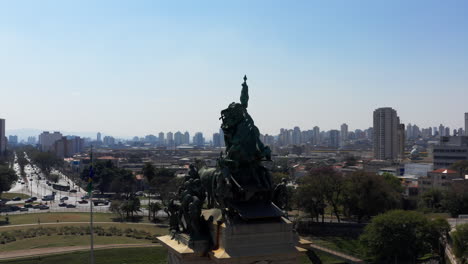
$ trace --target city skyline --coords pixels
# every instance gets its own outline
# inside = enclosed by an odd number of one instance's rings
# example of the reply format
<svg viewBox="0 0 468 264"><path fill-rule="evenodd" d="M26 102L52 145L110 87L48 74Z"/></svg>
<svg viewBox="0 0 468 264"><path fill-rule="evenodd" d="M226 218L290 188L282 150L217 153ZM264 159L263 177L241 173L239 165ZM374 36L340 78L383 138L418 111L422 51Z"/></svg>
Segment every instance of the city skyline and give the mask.
<svg viewBox="0 0 468 264"><path fill-rule="evenodd" d="M157 3L153 1L122 2L84 1L79 4L56 1L2 2L0 13L0 69L4 73L0 85L4 100L0 105L1 116L8 120L8 129L32 128L66 131L98 131L120 137L130 137L166 131L200 131L207 135L217 131L219 112L231 103L239 100L242 76L247 73L251 104L249 111L263 134L275 134L283 127L311 128L316 125L326 130L337 129L345 122L353 129L373 126L370 113L378 107L391 107L398 110L402 123L415 123L424 128L440 123L453 128L463 127L462 113L466 112L468 56L464 43L468 41L468 20L463 11L468 7L466 2L441 3L436 1L379 3L364 1L359 4L331 2L325 3L266 1L226 3L182 1L178 3Z"/></svg>

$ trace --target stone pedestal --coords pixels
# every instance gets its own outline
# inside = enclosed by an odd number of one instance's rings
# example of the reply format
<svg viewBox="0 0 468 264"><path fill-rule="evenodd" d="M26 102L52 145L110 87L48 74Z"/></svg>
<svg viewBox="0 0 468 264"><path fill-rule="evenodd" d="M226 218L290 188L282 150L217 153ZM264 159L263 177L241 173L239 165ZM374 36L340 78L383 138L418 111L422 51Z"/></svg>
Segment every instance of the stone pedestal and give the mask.
<svg viewBox="0 0 468 264"><path fill-rule="evenodd" d="M300 247L307 243L307 241L300 240L293 230L293 224L288 220L283 218L268 221L246 222L235 223L235 224L222 223L218 225L216 222L210 223L209 227L213 246L208 252L196 252L194 248L185 243L178 242L168 236L160 237L159 240L169 250L169 264L190 263L209 263L230 264L259 263L280 264L299 263L299 258L305 250Z"/></svg>

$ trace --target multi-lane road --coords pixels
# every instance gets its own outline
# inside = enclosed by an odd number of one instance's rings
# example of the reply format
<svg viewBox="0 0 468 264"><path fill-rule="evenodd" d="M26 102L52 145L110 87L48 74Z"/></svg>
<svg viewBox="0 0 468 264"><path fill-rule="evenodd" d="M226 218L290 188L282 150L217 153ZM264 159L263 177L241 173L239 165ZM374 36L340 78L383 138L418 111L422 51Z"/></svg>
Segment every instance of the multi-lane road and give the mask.
<svg viewBox="0 0 468 264"><path fill-rule="evenodd" d="M19 179L8 192L13 193L22 193L33 197L37 197L37 201L51 207L47 210L30 209L26 212L42 211L89 211L90 204L80 204L79 201L81 201L83 196L87 195L87 193L64 174L56 169L51 172L60 176L57 184L65 186L69 186L71 191L61 191L53 189L52 184L48 183L45 176L37 166L33 164L25 152L25 157L29 162L24 169L26 177L21 178L20 167L17 161L16 152L15 155L15 160L13 168L19 177ZM59 204L62 203L61 199L67 199L62 202L76 206L76 208L72 208L60 207ZM96 211L108 211L109 205L96 206ZM24 200L19 201L11 201L6 204L24 204ZM48 201L43 196L51 196L55 192L54 200ZM18 211L14 213L26 213Z"/></svg>

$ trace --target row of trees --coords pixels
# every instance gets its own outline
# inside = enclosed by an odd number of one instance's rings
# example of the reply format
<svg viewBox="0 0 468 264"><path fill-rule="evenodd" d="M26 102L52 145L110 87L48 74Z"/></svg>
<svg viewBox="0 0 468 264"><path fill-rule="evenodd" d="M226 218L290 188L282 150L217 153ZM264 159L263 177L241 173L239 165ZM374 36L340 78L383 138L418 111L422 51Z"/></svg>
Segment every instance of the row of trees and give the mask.
<svg viewBox="0 0 468 264"><path fill-rule="evenodd" d="M449 189L443 190L435 188L425 192L421 194L418 203L418 208L425 212L432 212L439 213L443 212L450 213L454 218L461 214L468 214L468 184L465 182L458 182L451 185Z"/></svg>
<svg viewBox="0 0 468 264"><path fill-rule="evenodd" d="M15 172L11 167L10 165L12 164L13 160L13 153L10 151L3 155L4 156L0 155L0 197L3 192L10 190L10 189L12 185L18 178Z"/></svg>
<svg viewBox="0 0 468 264"><path fill-rule="evenodd" d="M331 211L340 222L341 214L350 217L354 217L360 222L373 216L391 209L399 208L401 204L401 193L402 191L399 179L391 175L387 175L381 176L361 171L358 171L346 177L331 167L313 168L298 182L299 186L292 198L297 207L307 213L318 221L321 215L323 222L325 215L325 210L327 206L331 206Z"/></svg>
<svg viewBox="0 0 468 264"><path fill-rule="evenodd" d="M115 166L113 162L109 161L96 161L93 166L94 173L93 180L93 185L94 189L102 193L111 192L124 195L128 199L136 190L137 186L137 182L132 172L126 169L119 168ZM90 174L90 167L87 165L81 173L81 179L86 183Z"/></svg>

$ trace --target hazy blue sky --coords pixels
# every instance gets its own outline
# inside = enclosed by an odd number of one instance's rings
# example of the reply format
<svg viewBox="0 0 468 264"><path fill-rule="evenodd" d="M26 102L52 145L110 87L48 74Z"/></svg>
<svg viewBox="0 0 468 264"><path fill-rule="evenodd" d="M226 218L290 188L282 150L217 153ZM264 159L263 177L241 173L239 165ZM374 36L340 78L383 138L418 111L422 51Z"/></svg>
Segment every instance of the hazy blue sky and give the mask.
<svg viewBox="0 0 468 264"><path fill-rule="evenodd" d="M468 112L468 1L233 1L6 1L0 1L0 116L7 119L8 129L33 128L72 131L97 131L118 136L129 136L180 130L214 132L219 128L218 113L230 103L239 99L243 74L248 74L250 90L249 110L262 133L278 133L280 128L298 126L307 129L317 125L324 129L338 128L341 123L347 122L351 129L371 127L373 109L383 106L395 107L404 123L416 123L422 126L446 124L453 128L462 126L464 112Z"/></svg>

